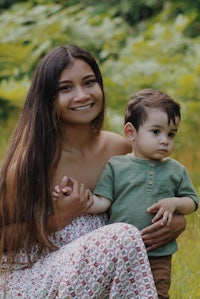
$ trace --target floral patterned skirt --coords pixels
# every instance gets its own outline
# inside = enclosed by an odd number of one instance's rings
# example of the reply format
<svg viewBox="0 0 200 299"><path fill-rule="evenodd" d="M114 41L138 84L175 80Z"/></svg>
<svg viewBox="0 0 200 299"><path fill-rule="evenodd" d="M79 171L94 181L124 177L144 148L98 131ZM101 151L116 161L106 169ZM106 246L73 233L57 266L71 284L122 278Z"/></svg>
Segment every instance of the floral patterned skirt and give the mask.
<svg viewBox="0 0 200 299"><path fill-rule="evenodd" d="M157 299L157 296L145 248L138 230L134 227L130 225L121 223L105 225L107 220L105 216L84 215L76 219L72 223L56 233L50 236L53 243L58 246L58 250L52 252L48 250L35 262L31 268L27 267L25 254L21 251L18 258L21 258L21 268L17 267L1 276L0 281L0 299L13 299L19 298L28 299L51 299L55 298L70 299L134 299ZM37 253L37 246L32 249L32 259Z"/></svg>

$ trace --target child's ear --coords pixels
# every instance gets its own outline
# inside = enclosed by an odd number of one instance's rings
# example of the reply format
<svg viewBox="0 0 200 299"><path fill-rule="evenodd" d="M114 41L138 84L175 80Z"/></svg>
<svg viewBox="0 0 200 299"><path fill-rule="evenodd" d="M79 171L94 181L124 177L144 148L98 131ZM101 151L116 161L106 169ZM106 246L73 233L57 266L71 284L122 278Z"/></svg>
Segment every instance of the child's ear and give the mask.
<svg viewBox="0 0 200 299"><path fill-rule="evenodd" d="M129 141L134 141L136 136L137 131L136 130L134 126L129 122L125 124L124 129L124 133L126 137Z"/></svg>

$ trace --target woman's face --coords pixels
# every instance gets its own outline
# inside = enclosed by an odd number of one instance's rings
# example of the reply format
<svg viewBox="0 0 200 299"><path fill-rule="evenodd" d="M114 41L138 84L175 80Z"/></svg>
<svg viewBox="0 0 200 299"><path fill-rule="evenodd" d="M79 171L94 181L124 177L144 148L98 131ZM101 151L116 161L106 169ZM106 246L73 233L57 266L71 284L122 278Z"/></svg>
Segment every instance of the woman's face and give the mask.
<svg viewBox="0 0 200 299"><path fill-rule="evenodd" d="M103 102L103 94L99 84L93 71L89 65L84 61L80 59L74 59L72 64L61 73L58 84L58 91L59 89L57 100L57 108L59 119L63 122L67 124L82 124L90 124L99 114L101 110Z"/></svg>

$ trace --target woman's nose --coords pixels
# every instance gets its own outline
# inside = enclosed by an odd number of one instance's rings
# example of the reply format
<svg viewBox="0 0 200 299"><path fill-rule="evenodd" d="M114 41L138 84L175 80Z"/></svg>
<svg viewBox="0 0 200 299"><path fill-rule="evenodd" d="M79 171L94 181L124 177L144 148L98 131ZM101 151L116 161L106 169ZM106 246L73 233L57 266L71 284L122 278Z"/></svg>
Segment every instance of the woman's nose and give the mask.
<svg viewBox="0 0 200 299"><path fill-rule="evenodd" d="M83 89L84 88L79 87L81 88L77 88L75 92L74 99L75 100L79 101L80 100L84 100L90 97L89 96Z"/></svg>

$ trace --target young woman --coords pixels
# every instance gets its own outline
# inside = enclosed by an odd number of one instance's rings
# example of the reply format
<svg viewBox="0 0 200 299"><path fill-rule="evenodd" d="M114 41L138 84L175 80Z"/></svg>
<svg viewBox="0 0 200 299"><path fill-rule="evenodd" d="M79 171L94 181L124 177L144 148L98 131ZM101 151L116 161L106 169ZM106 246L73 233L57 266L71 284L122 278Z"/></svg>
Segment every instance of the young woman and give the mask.
<svg viewBox="0 0 200 299"><path fill-rule="evenodd" d="M86 51L75 46L64 46L55 49L44 57L36 71L17 126L13 135L0 175L0 233L1 273L0 282L1 298L4 294L8 298L144 298L157 298L157 296L144 245L138 231L132 226L122 223L106 226L106 216L83 215L92 204L91 198L85 195L87 187L93 190L105 164L110 157L114 155L125 154L131 150L124 138L116 134L102 130L105 106L103 85L100 70L94 58ZM67 191L55 200L51 196L54 185L60 184L61 188L66 186L69 182L73 182L73 189L69 195ZM150 237L155 228L149 228L143 236L150 247L154 238ZM184 220L180 226L180 230L184 229ZM164 241L159 239L157 243Z"/></svg>

